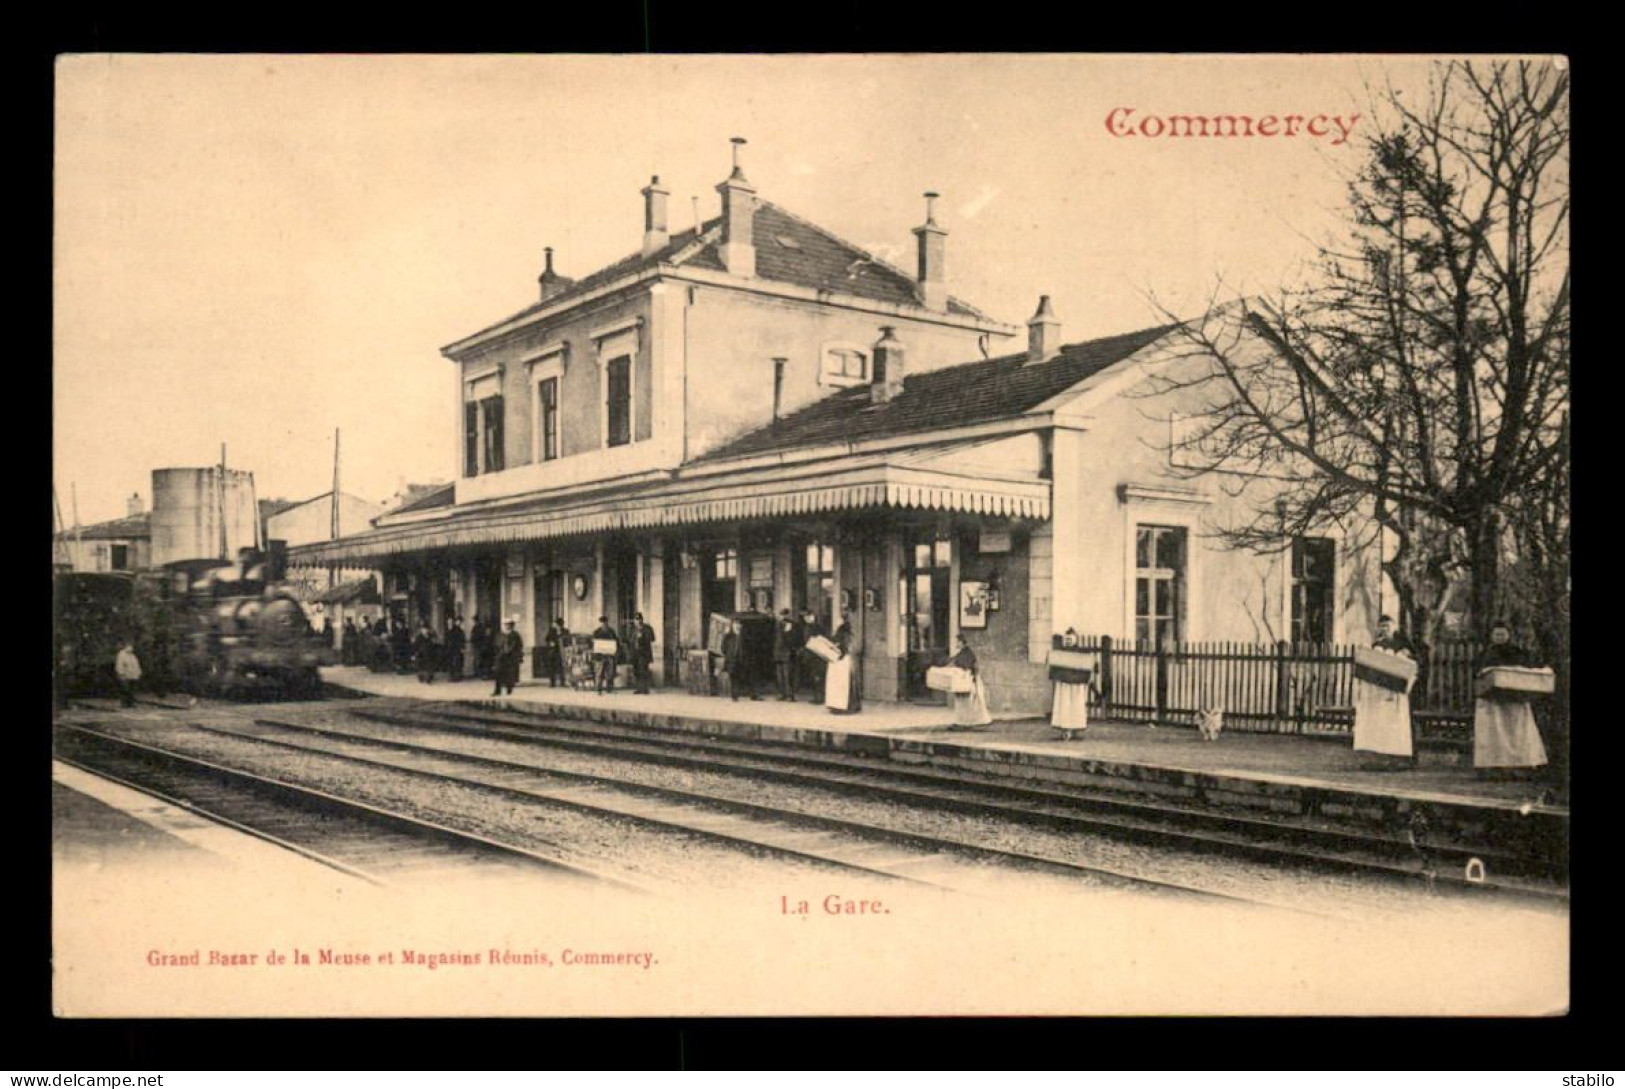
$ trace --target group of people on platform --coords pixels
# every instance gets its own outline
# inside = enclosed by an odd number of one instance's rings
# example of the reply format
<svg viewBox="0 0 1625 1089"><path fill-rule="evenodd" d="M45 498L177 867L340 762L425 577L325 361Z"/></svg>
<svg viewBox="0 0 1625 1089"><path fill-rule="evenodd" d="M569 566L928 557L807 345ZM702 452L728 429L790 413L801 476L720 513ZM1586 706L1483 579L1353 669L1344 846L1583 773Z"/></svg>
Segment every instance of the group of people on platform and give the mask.
<svg viewBox="0 0 1625 1089"><path fill-rule="evenodd" d="M422 683L431 684L442 670L458 682L471 665L474 677L494 680L493 695L513 694L523 662L524 644L511 618L500 627L477 616L466 635L461 617L451 617L440 636L424 621L413 636L402 621L382 616L370 625L348 617L343 623L342 662L387 671L414 671ZM843 612L833 632L827 632L811 610L796 616L784 608L773 622L771 653L779 701L794 702L809 682L832 714L854 714L862 709L862 681L853 651L855 640L850 614ZM1542 767L1549 759L1528 699L1492 690L1475 698L1473 765L1489 772ZM1371 768L1410 767L1415 755L1408 686L1356 680L1353 746ZM592 633L591 671L594 688L600 695L614 691L618 662L630 663L634 694L651 692L656 632L637 612L627 633L618 632L603 615ZM987 692L974 652L961 632L949 665L969 673L969 690L950 694L955 727L978 728L991 724ZM733 699L762 700L762 675L748 663L739 620L731 621L722 642L720 666ZM1050 724L1068 731L1086 731L1093 680L1059 671L1054 681ZM1510 624L1500 619L1492 625L1478 668L1535 666L1533 655L1512 641ZM573 640L561 617L555 618L545 637L542 665L553 688L570 683L567 649ZM1415 660L1416 648L1387 615L1380 618L1373 648ZM141 676L133 652L121 651L117 676L126 699ZM807 649L809 640L822 636L835 646L835 658L827 661ZM1077 634L1069 630L1062 645L1077 646ZM323 634L336 635L324 619Z"/></svg>
<svg viewBox="0 0 1625 1089"><path fill-rule="evenodd" d="M1475 699L1473 721L1473 764L1484 776L1499 776L1545 766L1549 758L1528 696L1491 689L1480 693ZM1384 685L1356 680L1354 750L1367 755L1364 767L1374 770L1411 766L1415 755L1408 687ZM1503 667L1536 668L1535 656L1512 640L1511 624L1498 618L1490 627L1489 638L1476 663L1479 670ZM1373 648L1414 660L1418 655L1411 641L1397 629L1391 616L1381 616Z"/></svg>
<svg viewBox="0 0 1625 1089"><path fill-rule="evenodd" d="M625 638L610 623L607 616L600 616L591 637L592 680L597 694L604 695L613 693L619 663L623 657L632 668L633 694L650 694L653 680L652 666L654 661L655 631L640 612L636 612ZM550 677L555 685L565 683L565 650L569 637L561 619L556 619L549 633L548 665Z"/></svg>

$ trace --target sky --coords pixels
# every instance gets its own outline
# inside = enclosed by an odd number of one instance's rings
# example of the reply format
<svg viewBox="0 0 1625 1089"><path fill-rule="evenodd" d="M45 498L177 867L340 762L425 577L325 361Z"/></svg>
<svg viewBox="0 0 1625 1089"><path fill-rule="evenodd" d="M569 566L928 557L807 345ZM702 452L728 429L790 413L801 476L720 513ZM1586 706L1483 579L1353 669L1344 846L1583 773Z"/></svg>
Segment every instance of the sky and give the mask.
<svg viewBox="0 0 1625 1089"><path fill-rule="evenodd" d="M1004 321L1022 324L1049 293L1068 342L1157 324L1153 298L1178 313L1198 313L1221 280L1228 295L1272 292L1304 276L1316 242L1337 228L1347 172L1357 167L1370 126L1370 83L1425 89L1427 62L1419 58L1126 56L500 56L424 57L77 55L57 62L54 258L54 479L65 520L89 523L120 516L132 491L149 501L152 468L214 464L225 442L229 465L254 471L259 497L309 498L331 488L335 428L342 433L342 489L381 502L405 482L452 479L454 367L438 349L534 302L544 246L554 246L559 272L579 277L638 249L642 238L642 189L656 173L671 191L671 229L716 215L733 135L747 138L742 165L760 196L910 270L925 190L938 190L950 292ZM1114 134L1145 119L1192 115L1355 116L1350 140L1311 136L1196 139Z"/></svg>

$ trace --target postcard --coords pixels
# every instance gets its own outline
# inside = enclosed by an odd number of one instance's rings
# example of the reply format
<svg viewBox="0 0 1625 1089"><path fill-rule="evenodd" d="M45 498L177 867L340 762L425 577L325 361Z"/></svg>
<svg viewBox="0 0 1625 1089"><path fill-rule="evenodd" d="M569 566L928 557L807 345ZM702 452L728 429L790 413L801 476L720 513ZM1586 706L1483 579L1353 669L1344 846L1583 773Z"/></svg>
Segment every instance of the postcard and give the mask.
<svg viewBox="0 0 1625 1089"><path fill-rule="evenodd" d="M1563 56L996 55L82 55L57 59L54 248L53 1007L61 1017L1137 1015L1560 1015L1569 1007L1568 66Z"/></svg>

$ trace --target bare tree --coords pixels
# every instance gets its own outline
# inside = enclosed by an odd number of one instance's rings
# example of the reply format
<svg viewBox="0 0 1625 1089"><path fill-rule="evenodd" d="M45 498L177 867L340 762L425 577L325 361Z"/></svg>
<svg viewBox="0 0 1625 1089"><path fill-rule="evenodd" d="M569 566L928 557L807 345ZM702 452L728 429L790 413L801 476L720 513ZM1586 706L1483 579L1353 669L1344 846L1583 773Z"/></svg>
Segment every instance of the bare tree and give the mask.
<svg viewBox="0 0 1625 1089"><path fill-rule="evenodd" d="M1350 212L1343 240L1323 247L1311 282L1270 298L1211 308L1205 318L1182 326L1190 356L1212 361L1205 372L1177 384L1206 389L1208 409L1173 436L1177 463L1192 473L1227 473L1237 492L1258 489L1248 517L1224 530L1230 544L1262 551L1280 548L1331 523L1387 529L1399 545L1387 562L1411 625L1435 618L1458 571L1470 578L1472 622L1481 633L1499 608L1527 604L1506 583L1550 590L1556 564L1566 589L1569 385L1568 74L1550 60L1438 65L1425 104L1413 105L1391 88L1382 93L1363 165L1348 185Z"/></svg>

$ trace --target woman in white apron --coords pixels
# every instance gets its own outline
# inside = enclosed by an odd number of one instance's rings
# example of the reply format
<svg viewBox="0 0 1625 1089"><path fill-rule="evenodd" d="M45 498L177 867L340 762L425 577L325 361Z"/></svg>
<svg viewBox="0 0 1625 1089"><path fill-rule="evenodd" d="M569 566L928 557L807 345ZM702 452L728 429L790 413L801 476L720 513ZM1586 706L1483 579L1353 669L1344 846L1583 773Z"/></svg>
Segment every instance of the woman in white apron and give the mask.
<svg viewBox="0 0 1625 1089"><path fill-rule="evenodd" d="M1490 693L1475 699L1474 730L1474 766L1480 770L1499 769L1534 768L1547 764L1547 755L1528 699ZM1528 667L1532 664L1529 654L1510 640L1510 626L1499 620L1491 627L1490 642L1479 664L1481 669L1501 666Z"/></svg>
<svg viewBox="0 0 1625 1089"><path fill-rule="evenodd" d="M1363 679L1356 679L1355 686L1354 750L1377 755L1379 759L1370 766L1390 767L1407 766L1413 754L1412 727L1408 692ZM1379 619L1378 637L1373 644L1373 648L1415 659L1409 639L1395 631L1392 618L1385 615ZM1393 758L1404 758L1403 762Z"/></svg>
<svg viewBox="0 0 1625 1089"><path fill-rule="evenodd" d="M969 672L972 678L971 692L965 693L953 693L954 726L976 728L990 726L992 719L987 705L986 692L978 672L976 658L964 635L957 636L958 649L949 664Z"/></svg>
<svg viewBox="0 0 1625 1089"><path fill-rule="evenodd" d="M1082 731L1088 728L1088 702L1090 686L1087 682L1058 679L1053 680L1053 697L1051 717L1052 727L1066 731ZM1062 638L1062 649L1076 650L1080 641L1075 630L1069 628Z"/></svg>
<svg viewBox="0 0 1625 1089"><path fill-rule="evenodd" d="M844 615L842 621L831 638L841 652L840 657L826 664L824 698L825 705L832 713L843 714L855 713L861 709L861 696L851 650L853 635L849 619Z"/></svg>

